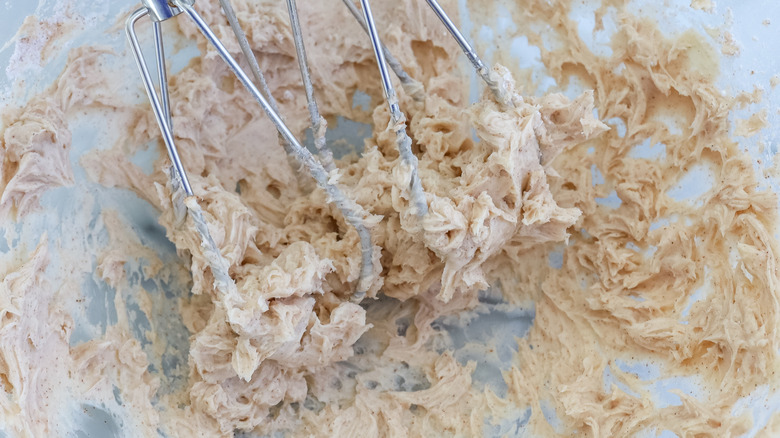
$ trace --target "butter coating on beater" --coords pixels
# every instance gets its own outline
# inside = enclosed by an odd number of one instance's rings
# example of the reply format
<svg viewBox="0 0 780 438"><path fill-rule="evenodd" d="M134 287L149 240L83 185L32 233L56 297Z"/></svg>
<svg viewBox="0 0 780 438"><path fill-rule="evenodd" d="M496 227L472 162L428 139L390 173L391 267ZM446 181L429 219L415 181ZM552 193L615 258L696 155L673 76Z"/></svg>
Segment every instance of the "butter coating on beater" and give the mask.
<svg viewBox="0 0 780 438"><path fill-rule="evenodd" d="M456 70L458 50L454 42L440 38L439 23L413 0L375 3L375 15L395 18L382 39L426 92L419 102L406 92L399 93L429 209L423 224L409 207L410 168L402 166L365 35L339 2L309 2L300 10L305 42L329 34L329 44L318 44L309 53L313 81L323 116L359 119L375 128L360 155L343 157L329 175L362 210L375 245L371 283L362 306L349 301L360 275L360 239L321 191L301 188L270 123L209 51L172 77L171 93L178 144L196 196L185 201L170 184L164 157L147 176L127 155L159 134L148 108L114 98L100 61L106 52L80 51L80 67L64 71L56 87L6 115L0 213L29 214L44 190L71 182L68 119L80 108L107 105L128 135L114 147L90 152L79 160L90 179L105 186L129 189L160 211L160 220L192 278L176 309L190 338L183 388L169 394L159 390L167 377L154 371L154 360L134 337L124 300L150 293L129 287L125 265L130 258L149 258L149 272L164 270L163 263L113 211L102 212L110 243L97 257L99 275L116 290L117 323L90 341L71 347L72 319L63 309L79 295L78 282L55 285L39 280L56 248L45 235L36 249L19 252L21 262L0 271L0 385L9 396L0 398L0 423L23 436L55 435L68 427L52 409L70 393L106 405L119 394L128 413L126 427L141 436L233 436L235 430L313 436L480 436L497 423L529 408L528 435L630 436L649 430L670 430L679 435L735 436L751 429L749 415L732 415L739 399L767 381L778 366L777 246L771 228L777 221L777 196L759 189L751 162L730 138L728 115L734 103L714 86L716 67L696 64L712 49L694 32L666 38L652 22L623 14L608 58L584 51L567 0L534 1L511 10L534 45L546 47L525 20L544 23L569 45L541 51L541 58L562 88L573 65L586 71L595 88L572 99L558 93L529 97L530 78L510 73L498 63L491 73L511 93L512 109L498 104L486 87L477 103L466 105L467 81ZM535 302L533 327L509 355L503 395L474 383L478 363L462 359L443 338L442 321L481 306L478 292L500 283L506 306ZM233 2L267 77L293 130L301 139L309 121L283 2ZM672 376L697 376L704 388L715 388L704 401L684 392L675 393L682 404L662 407L645 384L622 365L647 360ZM678 202L667 193L692 164L707 161L722 177L697 205ZM214 2L195 3L225 42L234 41ZM665 156L656 160L630 156L633 146L650 137L665 144ZM650 115L664 105L678 112L682 133L675 133ZM374 97L367 112L351 106L355 88ZM622 120L625 130L601 122L593 113ZM702 300L688 305L695 290L712 286ZM204 226L213 237L214 248L201 246ZM614 191L621 204L615 207L599 203ZM159 334L149 333L154 348L167 348ZM556 430L545 419L551 410L560 419ZM197 30L182 23L183 35L195 39ZM152 305L139 298L141 312L153 312ZM549 264L554 253L563 254L558 267ZM190 208L185 219L177 202ZM593 185L598 170L604 181Z"/></svg>

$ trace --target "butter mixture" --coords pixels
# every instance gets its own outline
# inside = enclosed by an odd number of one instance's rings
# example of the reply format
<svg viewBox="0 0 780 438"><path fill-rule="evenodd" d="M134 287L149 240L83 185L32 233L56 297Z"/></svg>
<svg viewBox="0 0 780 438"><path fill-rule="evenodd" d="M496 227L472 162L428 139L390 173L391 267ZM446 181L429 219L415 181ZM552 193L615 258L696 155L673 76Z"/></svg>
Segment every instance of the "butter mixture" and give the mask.
<svg viewBox="0 0 780 438"><path fill-rule="evenodd" d="M339 158L330 178L357 204L374 244L370 288L361 304L351 299L361 273L360 238L329 199L288 159L272 124L190 22L183 17L165 25L198 44L201 55L169 78L175 139L196 196L184 199L171 183L168 160L149 106L125 95L108 60L131 55L97 47L73 48L65 71L48 90L3 113L0 185L0 215L18 221L39 210L44 191L74 183L69 120L82 111L101 111L123 134L118 143L94 148L76 163L95 184L131 191L159 211L159 221L182 261L174 267L161 259L114 210L104 209L99 218L110 237L97 258L97 275L115 290L116 322L89 341L71 340L83 266L73 267L72 279L56 285L43 279L53 246L45 234L23 263L1 267L0 312L0 422L11 436L60 435L70 430L59 409L64 397L125 408L122 427L138 436L233 436L235 431L296 436L409 436L550 435L623 436L669 430L680 436L736 436L751 430L750 414L734 414L736 403L764 384L775 390L778 346L777 195L760 187L751 158L730 135L729 113L750 96L725 97L714 85L718 71L716 50L695 31L665 36L651 20L630 15L621 1L609 1L595 11L597 24L611 7L620 11L609 57L594 54L580 38L567 0L534 1L508 6L521 34L541 50L541 60L561 91L575 78L588 90L572 99L554 91L534 98L535 81L527 71L511 71L512 58L497 51L495 73L504 79L513 105L500 105L486 89L474 105L467 102L468 79L457 66L462 54L424 2L407 0L374 5L384 42L425 91L420 101L398 89L429 210L421 219L412 209L408 171L401 164L368 38L339 1L306 2L299 7L319 109L330 122L342 117L370 124L374 133L353 153ZM529 334L520 333L502 376L506 392L474 382L475 363L458 359L439 322L483 306L489 288L506 307L533 306L535 315ZM309 120L284 2L233 0L234 7L290 128L303 139ZM128 265L141 260L145 279L162 275L183 280L173 312L189 333L188 361L177 368L183 383L171 391L158 359L170 346L161 329L149 328L145 347L134 334L128 296L150 321L159 303L144 286L129 281ZM663 376L698 379L699 395L675 389L679 404L662 404L646 382L624 364L655 366ZM697 165L714 175L712 187L694 203L674 197L673 188ZM236 58L241 52L216 1L195 5ZM149 173L128 158L152 139L162 152ZM639 157L631 151L647 139L665 148L659 157ZM209 254L196 227L206 225L220 254ZM368 110L352 104L357 91L372 97ZM560 267L549 264L552 253L561 255ZM182 215L183 205L203 216ZM457 2L442 2L454 15ZM228 275L213 270L215 258ZM496 13L486 4L477 14ZM617 205L601 202L613 194Z"/></svg>

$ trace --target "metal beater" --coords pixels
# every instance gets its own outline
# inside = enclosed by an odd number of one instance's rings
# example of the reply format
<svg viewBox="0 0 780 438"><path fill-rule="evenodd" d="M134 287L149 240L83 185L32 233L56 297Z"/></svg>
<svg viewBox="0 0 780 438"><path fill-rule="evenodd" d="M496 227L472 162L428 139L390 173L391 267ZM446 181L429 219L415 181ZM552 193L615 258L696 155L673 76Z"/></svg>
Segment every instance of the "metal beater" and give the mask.
<svg viewBox="0 0 780 438"><path fill-rule="evenodd" d="M142 0L143 6L130 15L126 23L126 33L172 165L172 186L181 188L190 201L186 203L188 211L193 216L205 252L209 253L211 267L218 284L235 289L235 284L227 273L227 266L209 233L193 195L186 171L180 160L173 136L161 22L184 13L190 18L239 80L255 99L277 128L284 149L304 167L342 213L346 221L358 231L362 257L360 275L352 300L356 302L361 301L372 281L373 264L372 259L373 247L370 234L363 220L365 212L353 201L348 199L338 186L329 182L329 173L336 169L331 152L325 140L325 121L319 113L314 95L296 8L295 0L286 0L290 17L296 51L308 104L314 140L319 159L310 153L295 137L285 123L243 31L228 0L220 0L221 6L248 62L256 83L263 89L262 93L224 46L194 8L194 0ZM351 0L342 0L369 35L380 72L383 90L391 115L390 126L394 130L402 164L408 167L410 175L409 188L413 209L420 219L429 211L417 170L417 159L411 149L411 140L406 132L406 119L400 108L387 66L390 65L408 94L418 101L423 99L423 87L405 72L399 63L381 43L368 0L361 0L362 16ZM511 106L511 100L500 78L484 64L467 41L435 0L425 0L458 43L499 103ZM135 24L146 15L153 24L159 90L158 94L135 32Z"/></svg>

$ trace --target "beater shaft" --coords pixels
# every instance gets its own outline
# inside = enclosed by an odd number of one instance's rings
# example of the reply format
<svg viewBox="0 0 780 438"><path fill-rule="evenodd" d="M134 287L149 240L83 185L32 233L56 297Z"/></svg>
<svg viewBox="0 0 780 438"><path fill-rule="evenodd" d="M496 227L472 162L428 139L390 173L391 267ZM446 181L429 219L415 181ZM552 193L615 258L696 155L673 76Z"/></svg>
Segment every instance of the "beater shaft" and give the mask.
<svg viewBox="0 0 780 438"><path fill-rule="evenodd" d="M160 95L163 113L172 130L173 125L170 110L170 104L167 83L167 75L165 66L164 45L162 34L162 23L158 21L153 21L153 28L155 43L157 59L156 61L158 69L158 79L160 86Z"/></svg>
<svg viewBox="0 0 780 438"><path fill-rule="evenodd" d="M134 12L128 19L126 25L126 33L132 49L136 63L140 73L157 122L160 128L167 151L185 192L190 196L194 194L174 142L168 101L167 85L164 81L160 86L164 104L161 104L161 100L158 96L137 38L134 27L138 20L143 17L149 15L156 24L160 15L154 15L151 11L159 11L146 7L142 7ZM158 71L161 79L166 77L164 62L160 62L160 56L158 56ZM158 51L162 51L161 36L157 45Z"/></svg>
<svg viewBox="0 0 780 438"><path fill-rule="evenodd" d="M413 78L405 71L400 63L385 46L381 44L382 51L388 66L391 68L398 78L403 88L415 101L422 102L425 96L422 84ZM343 0L343 2L367 34L370 32L361 12L355 5L352 0Z"/></svg>
<svg viewBox="0 0 780 438"><path fill-rule="evenodd" d="M320 160L327 171L330 172L335 169L332 152L328 146L325 137L326 123L319 112L317 103L313 93L313 88L307 59L295 0L287 0L287 4L298 62L305 91L312 128L312 134L314 141L315 148L317 149Z"/></svg>
<svg viewBox="0 0 780 438"><path fill-rule="evenodd" d="M387 67L382 46L375 24L368 0L361 0L365 22L379 69L383 90L389 107L391 119L390 124L396 135L396 141L402 161L410 168L411 174L409 188L411 200L414 206L416 215L420 218L424 217L428 212L428 206L418 173L418 161L411 149L411 140L406 132L405 116L401 112L396 94Z"/></svg>
<svg viewBox="0 0 780 438"><path fill-rule="evenodd" d="M436 0L426 0L428 4L461 48L464 53L472 64L479 75L493 93L498 102L505 105L512 106L511 98L503 83L499 77L491 72L490 68L483 62L471 45L451 20Z"/></svg>

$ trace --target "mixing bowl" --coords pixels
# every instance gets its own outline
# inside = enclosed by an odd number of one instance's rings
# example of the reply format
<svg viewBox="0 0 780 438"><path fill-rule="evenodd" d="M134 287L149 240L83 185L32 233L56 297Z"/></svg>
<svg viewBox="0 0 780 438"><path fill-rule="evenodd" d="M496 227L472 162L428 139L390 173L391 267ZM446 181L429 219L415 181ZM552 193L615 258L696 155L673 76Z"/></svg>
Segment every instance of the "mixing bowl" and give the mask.
<svg viewBox="0 0 780 438"><path fill-rule="evenodd" d="M48 235L49 263L41 279L57 290L74 286L82 295L65 306L74 321L70 338L71 347L102 336L121 320L127 319L149 358L151 375L162 377L157 395L170 394L187 384L189 336L178 310L179 294L190 287L187 266L158 221L161 212L129 190L98 184L84 171L82 158L91 150L108 149L121 140L124 132L111 125L117 121L96 109L67 116L73 140L68 154L73 170L73 182L44 192L40 198L41 209L0 223L0 271L19 265L38 244L42 235ZM622 10L654 21L665 35L677 35L693 30L717 50L717 86L731 96L761 88L760 100L743 104L730 113L740 147L752 156L761 189L779 192L775 158L780 137L780 57L776 56L780 21L780 2L670 0L662 2L631 1L599 11L597 1L576 2L571 13L577 19L579 36L595 54L610 53L609 41ZM76 46L96 46L117 54L110 58L125 75L115 78L116 97L130 103L146 102L122 29L125 17L137 6L130 2L73 0L66 2L43 0L36 2L7 1L0 6L0 65L7 67L0 77L0 106L7 108L25 103L48 87L74 60L68 56ZM509 368L523 338L535 322L534 302L507 305L496 288L483 292L478 308L437 320L441 351L450 350L461 365L474 361L473 386L492 389L500 398L509 390L501 373ZM489 63L500 60L535 87L523 91L536 97L558 90L573 99L590 85L576 78L559 85L543 64L540 50L510 18L519 5L498 0L486 8L482 2L457 1L461 27ZM62 421L71 436L134 436L132 408L117 394L96 404L80 394L72 394L72 403L62 407ZM644 382L659 408L681 404L679 392L707 400L696 375L665 375L654 362L616 360L617 367ZM118 259L129 281L122 291L108 283L98 265L98 257L111 239L112 227L130 228L136 236L135 247L140 244L162 261L162 266L152 266L146 258ZM769 382L758 387L733 408L732 415L750 412L755 420L746 436L754 436L780 408L780 395ZM365 138L372 136L371 125L339 116L328 133L339 157L359 150ZM670 193L679 200L696 204L711 187L716 176L705 166L694 166ZM530 407L497 424L485 424L485 436L526 436ZM194 41L178 38L171 46L171 67L174 74L200 54ZM129 158L148 174L164 149L152 141ZM637 157L653 159L669 152L649 138L633 152ZM766 123L749 136L737 126L754 114L763 114ZM481 84L463 59L463 74L471 76L470 101L477 101ZM560 268L563 263L563 245L548 254L550 267ZM560 426L553 405L540 405L553 429ZM614 191L597 202L607 206L620 205L621 199ZM369 109L370 97L358 91L352 104ZM605 369L604 387L623 384ZM670 431L646 430L646 436L675 436ZM164 350L154 348L150 340L152 331L157 340L164 339ZM713 291L703 286L693 299L705 299ZM619 120L604 120L614 129L626 131ZM117 293L128 296L122 308L115 307ZM603 176L594 168L593 185L603 183ZM109 222L102 211L115 211ZM143 42L149 50L151 41L148 37ZM307 144L313 143L307 130Z"/></svg>

